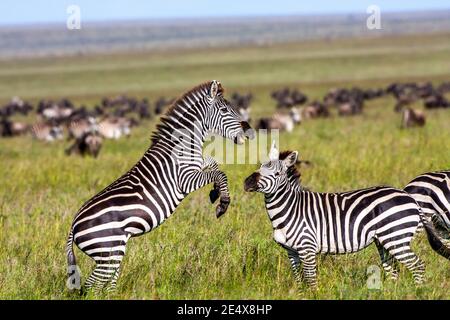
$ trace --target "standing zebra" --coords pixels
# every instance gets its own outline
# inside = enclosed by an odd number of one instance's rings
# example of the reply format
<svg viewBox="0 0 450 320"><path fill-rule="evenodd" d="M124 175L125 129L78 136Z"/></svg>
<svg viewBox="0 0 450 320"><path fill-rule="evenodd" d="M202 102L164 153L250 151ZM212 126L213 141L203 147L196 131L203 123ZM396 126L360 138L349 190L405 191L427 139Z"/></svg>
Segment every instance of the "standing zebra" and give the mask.
<svg viewBox="0 0 450 320"><path fill-rule="evenodd" d="M447 171L431 172L420 175L407 184L404 190L412 196L417 202L426 216L432 219L437 230L439 230L443 237L448 240L450 237L450 170ZM448 246L450 247L450 242Z"/></svg>
<svg viewBox="0 0 450 320"><path fill-rule="evenodd" d="M260 169L245 179L244 190L264 193L266 208L274 230L274 240L286 249L297 281L303 277L310 286L316 287L316 254L322 253L342 254L356 252L375 242L379 252L384 270L395 280L398 276L395 260L402 263L412 272L416 283L423 282L424 264L410 248L410 243L421 221L422 214L418 205L406 192L389 187L381 186L341 193L320 193L307 191L302 188L299 179L300 175L294 166L299 153L287 151L280 155L273 143L269 156L269 161L262 164ZM443 245L434 233L428 222L423 221L433 248ZM301 272L299 267L303 264Z"/></svg>
<svg viewBox="0 0 450 320"><path fill-rule="evenodd" d="M69 280L73 278L73 272L77 272L73 246L73 242L85 253L95 260L97 265L85 283L86 288L99 290L104 288L111 289L115 288L122 260L124 256L127 242L132 237L141 235L154 229L169 217L186 195L210 183L214 183L214 189L210 195L212 203L220 197L216 212L217 218L226 212L230 200L226 175L218 169L217 164L210 158L202 159L202 146L209 132L215 132L240 144L244 143L246 137L252 138L253 134L248 124L240 121L239 115L223 96L223 89L220 83L214 80L200 85L187 92L173 104L161 121L152 137L151 145L142 158L125 174L84 204L78 212L71 226L67 243L67 256L69 267Z"/></svg>

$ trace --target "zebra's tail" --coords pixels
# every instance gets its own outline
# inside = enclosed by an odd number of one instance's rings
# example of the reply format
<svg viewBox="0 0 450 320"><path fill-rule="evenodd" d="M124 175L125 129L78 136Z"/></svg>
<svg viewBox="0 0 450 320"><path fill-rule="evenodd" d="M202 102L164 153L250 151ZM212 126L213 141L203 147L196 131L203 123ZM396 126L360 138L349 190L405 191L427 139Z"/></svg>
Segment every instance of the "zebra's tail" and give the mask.
<svg viewBox="0 0 450 320"><path fill-rule="evenodd" d="M431 221L427 219L427 218L423 212L421 207L419 205L419 210L421 219L425 230L427 235L428 240L432 249L442 256L449 260L450 260L450 243L448 244L444 243L447 242L439 234Z"/></svg>
<svg viewBox="0 0 450 320"><path fill-rule="evenodd" d="M67 271L68 281L67 279L67 284L68 288L72 290L75 289L80 289L80 275L73 249L73 228L71 228L68 238L67 242L67 246L66 250L68 267Z"/></svg>

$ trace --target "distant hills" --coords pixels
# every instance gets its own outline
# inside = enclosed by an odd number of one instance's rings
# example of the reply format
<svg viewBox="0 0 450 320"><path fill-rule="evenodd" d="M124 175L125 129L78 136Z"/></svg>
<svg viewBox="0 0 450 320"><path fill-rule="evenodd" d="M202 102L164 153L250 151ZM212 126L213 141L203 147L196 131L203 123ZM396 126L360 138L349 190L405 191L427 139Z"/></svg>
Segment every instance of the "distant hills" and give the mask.
<svg viewBox="0 0 450 320"><path fill-rule="evenodd" d="M264 17L166 20L110 22L95 23L82 22L82 30L67 30L65 23L48 25L8 26L0 26L0 57L54 56L87 54L87 53L150 50L163 50L173 48L189 48L246 45L259 45L282 42L290 42L314 39L326 39L418 33L450 32L450 10L442 11L387 13L381 14L382 30L368 30L366 26L367 15L350 14L344 15Z"/></svg>

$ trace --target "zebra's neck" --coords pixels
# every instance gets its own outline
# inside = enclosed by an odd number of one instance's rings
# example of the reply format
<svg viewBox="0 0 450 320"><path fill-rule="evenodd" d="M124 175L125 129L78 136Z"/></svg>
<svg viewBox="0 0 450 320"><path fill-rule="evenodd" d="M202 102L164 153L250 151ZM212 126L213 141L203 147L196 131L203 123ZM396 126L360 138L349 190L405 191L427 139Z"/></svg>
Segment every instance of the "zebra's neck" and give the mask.
<svg viewBox="0 0 450 320"><path fill-rule="evenodd" d="M175 102L166 114L161 119L161 123L157 125L157 129L152 138L152 144L148 150L157 149L162 150L181 161L186 161L202 159L202 150L204 142L209 132L208 123L208 100L206 96L208 92L206 88L200 87L195 90L189 92Z"/></svg>
<svg viewBox="0 0 450 320"><path fill-rule="evenodd" d="M300 187L290 183L286 183L279 188L275 193L265 194L265 203L269 218L274 226L275 227L279 219L285 220L291 213L295 208L291 207L302 197L303 192Z"/></svg>

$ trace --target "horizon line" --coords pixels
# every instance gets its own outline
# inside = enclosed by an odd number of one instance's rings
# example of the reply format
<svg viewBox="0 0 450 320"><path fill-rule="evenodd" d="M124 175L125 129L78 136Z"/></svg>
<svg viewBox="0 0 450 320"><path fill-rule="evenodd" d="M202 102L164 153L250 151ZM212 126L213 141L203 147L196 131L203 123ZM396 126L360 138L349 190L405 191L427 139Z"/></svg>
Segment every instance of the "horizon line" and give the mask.
<svg viewBox="0 0 450 320"><path fill-rule="evenodd" d="M98 19L92 19L83 21L83 24L93 25L96 24L119 23L160 23L193 22L214 22L214 19L223 20L219 22L226 22L226 20L261 19L291 18L302 17L334 17L357 16L366 16L369 14L353 11L349 11L347 12L339 12L335 13L331 12L315 13L307 13L301 12L281 14L254 14L256 15L249 14L198 16L182 16L164 17L132 18L120 18ZM49 27L65 23L65 19L55 20L46 22L38 21L33 22L3 23L0 20L0 28L12 28L41 27ZM382 11L382 14L394 15L397 14L419 14L442 13L440 14L450 13L450 6L447 7L426 9L422 10L413 9L397 10L390 10Z"/></svg>

